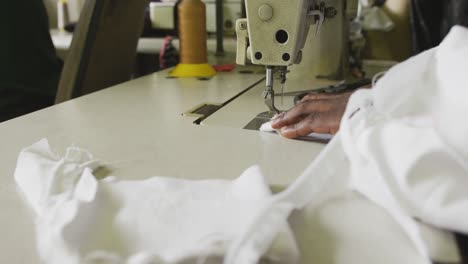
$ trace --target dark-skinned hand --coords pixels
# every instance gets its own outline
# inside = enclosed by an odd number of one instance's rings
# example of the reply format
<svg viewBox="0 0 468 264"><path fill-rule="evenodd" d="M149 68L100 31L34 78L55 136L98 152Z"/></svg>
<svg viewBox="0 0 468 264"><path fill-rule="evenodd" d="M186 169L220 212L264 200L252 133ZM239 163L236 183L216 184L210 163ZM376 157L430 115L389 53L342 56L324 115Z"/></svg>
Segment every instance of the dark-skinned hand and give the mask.
<svg viewBox="0 0 468 264"><path fill-rule="evenodd" d="M289 110L282 113L272 120L272 128L279 129L282 136L289 138L295 138L308 135L313 132L320 133L334 134L339 130L340 122L345 110L348 100L352 93L348 92L349 93L335 94L322 94L312 93L307 95L296 105Z"/></svg>

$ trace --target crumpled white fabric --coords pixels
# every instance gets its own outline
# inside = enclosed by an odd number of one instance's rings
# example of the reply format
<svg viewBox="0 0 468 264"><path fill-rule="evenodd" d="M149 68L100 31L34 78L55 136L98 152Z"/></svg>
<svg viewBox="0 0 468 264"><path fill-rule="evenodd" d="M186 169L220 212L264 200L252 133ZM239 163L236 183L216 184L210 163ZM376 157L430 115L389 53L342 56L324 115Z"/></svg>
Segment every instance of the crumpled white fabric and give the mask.
<svg viewBox="0 0 468 264"><path fill-rule="evenodd" d="M360 90L351 97L341 124L340 131L303 174L284 191L274 196L251 227L233 243L225 259L227 264L242 263L250 258L244 248L254 246L259 249L265 249L278 229L280 221L288 216L293 209L302 209L306 204L310 207L351 188L361 193L388 211L401 226L422 256L431 264L430 258L443 260L439 252L430 252L430 243L425 243L424 236L429 232L432 240L443 240L447 234L440 230L447 230L468 233L468 123L465 118L468 114L468 87L466 79L468 66L468 29L455 25L440 46L410 59L391 69L372 90ZM439 229L420 228L419 221L429 224ZM338 169L342 166L350 166L349 172L345 175Z"/></svg>
<svg viewBox="0 0 468 264"><path fill-rule="evenodd" d="M423 245L418 239L418 230L411 227L414 218L439 228L468 233L468 156L461 155L468 147L468 131L462 115L468 114L468 109L464 100L468 93L466 86L464 69L468 69L468 29L456 25L440 46L417 56L390 70L378 83L372 91L361 91L352 97L342 122L342 137L343 145L351 164L351 177L352 187L389 211L401 222L422 254L427 254Z"/></svg>
<svg viewBox="0 0 468 264"><path fill-rule="evenodd" d="M45 263L126 263L130 264L157 263L220 263L226 250L234 239L240 235L266 203L271 193L258 167L254 166L248 169L236 180L212 180L194 181L160 177L153 177L146 180L126 181L111 177L98 181L92 173L99 164L88 151L75 147L69 147L63 157L51 151L48 141L44 139L29 147L23 149L19 156L14 178L36 214L37 245L41 260ZM296 244L285 219L283 218L278 238L266 254L256 254L276 263L293 263L297 261L298 255Z"/></svg>
<svg viewBox="0 0 468 264"><path fill-rule="evenodd" d="M383 31L388 32L392 30L395 26L394 22L390 19L388 15L383 11L381 7L373 6L374 2L373 0L361 0L359 1L357 18L359 22L364 30L373 31Z"/></svg>

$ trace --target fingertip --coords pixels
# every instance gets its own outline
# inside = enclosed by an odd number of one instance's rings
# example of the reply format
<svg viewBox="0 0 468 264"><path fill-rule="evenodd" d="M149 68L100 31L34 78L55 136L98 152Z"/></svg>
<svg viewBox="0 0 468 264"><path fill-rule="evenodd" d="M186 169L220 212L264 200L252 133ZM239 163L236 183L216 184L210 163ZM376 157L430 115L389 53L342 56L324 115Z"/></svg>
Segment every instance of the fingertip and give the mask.
<svg viewBox="0 0 468 264"><path fill-rule="evenodd" d="M283 114L280 114L276 116L271 119L271 124L272 128L277 129L282 128L280 127L284 126L282 119L283 118Z"/></svg>
<svg viewBox="0 0 468 264"><path fill-rule="evenodd" d="M273 129L277 129L281 128L281 122L278 120L272 120L271 125L271 126Z"/></svg>
<svg viewBox="0 0 468 264"><path fill-rule="evenodd" d="M295 127L290 126L286 126L286 127L281 128L279 132L280 132L280 135L286 138L293 138L297 137L297 134L294 128Z"/></svg>

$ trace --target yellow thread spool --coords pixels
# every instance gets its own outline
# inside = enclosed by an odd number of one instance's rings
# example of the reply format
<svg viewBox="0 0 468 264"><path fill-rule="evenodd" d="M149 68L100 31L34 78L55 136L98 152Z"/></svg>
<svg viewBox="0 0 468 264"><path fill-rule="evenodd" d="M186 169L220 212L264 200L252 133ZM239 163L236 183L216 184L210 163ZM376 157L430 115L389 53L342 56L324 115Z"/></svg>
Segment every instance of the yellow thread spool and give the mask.
<svg viewBox="0 0 468 264"><path fill-rule="evenodd" d="M214 76L216 72L211 65L207 64L207 48L206 17L205 4L199 0L183 0L178 6L179 28L180 50L180 62L173 71L171 71L170 76L177 77L209 77Z"/></svg>

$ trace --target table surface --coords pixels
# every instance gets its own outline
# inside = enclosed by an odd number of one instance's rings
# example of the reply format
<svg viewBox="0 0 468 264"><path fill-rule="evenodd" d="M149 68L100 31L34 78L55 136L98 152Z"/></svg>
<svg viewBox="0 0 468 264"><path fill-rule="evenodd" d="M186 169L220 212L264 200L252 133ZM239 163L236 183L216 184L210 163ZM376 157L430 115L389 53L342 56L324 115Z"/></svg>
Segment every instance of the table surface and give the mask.
<svg viewBox="0 0 468 264"><path fill-rule="evenodd" d="M39 263L36 250L33 214L24 201L14 181L13 176L17 157L21 149L43 138L48 138L52 146L63 153L64 148L72 144L88 149L98 158L107 162L106 169L109 175L127 179L143 179L153 176L165 176L192 179L224 178L231 179L238 177L249 166L258 164L271 185L285 186L294 181L323 148L322 144L285 139L276 135L241 129L238 127L207 123L203 125L192 124L196 117L183 115L186 111L204 103L223 104L247 89L254 87L238 99L256 101L260 85L255 85L263 79L263 74L242 74L237 71L229 73L220 73L212 79L205 81L194 79L168 79L165 71L153 74L23 116L0 124L0 209L0 229L3 238L0 242L0 263ZM424 263L398 225L380 208L355 193L348 193L325 203L316 210L305 209L291 218L292 227L297 237L302 256L302 263ZM258 110L256 105L249 113L241 113L245 116L251 115ZM225 107L234 106L236 99ZM264 107L260 100L257 107Z"/></svg>

